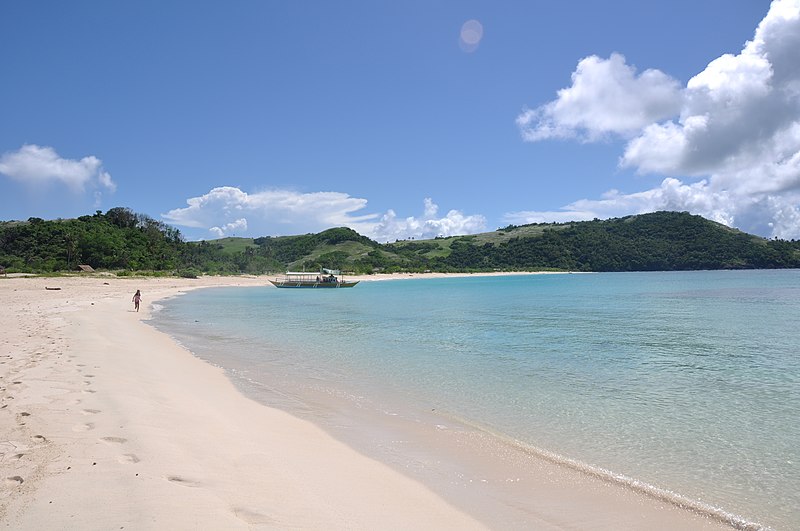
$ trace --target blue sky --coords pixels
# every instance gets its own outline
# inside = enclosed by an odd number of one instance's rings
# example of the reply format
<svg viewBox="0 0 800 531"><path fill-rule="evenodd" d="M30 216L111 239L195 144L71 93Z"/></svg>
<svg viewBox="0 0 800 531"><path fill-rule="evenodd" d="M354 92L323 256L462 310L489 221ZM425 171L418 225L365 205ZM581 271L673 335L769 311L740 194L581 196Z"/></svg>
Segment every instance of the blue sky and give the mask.
<svg viewBox="0 0 800 531"><path fill-rule="evenodd" d="M188 239L295 234L346 225L380 241L481 232L514 223L604 218L665 209L690 211L763 236L800 239L800 0L555 2L421 1L397 2L47 2L35 1L0 3L0 219L73 217L122 205L177 226Z"/></svg>

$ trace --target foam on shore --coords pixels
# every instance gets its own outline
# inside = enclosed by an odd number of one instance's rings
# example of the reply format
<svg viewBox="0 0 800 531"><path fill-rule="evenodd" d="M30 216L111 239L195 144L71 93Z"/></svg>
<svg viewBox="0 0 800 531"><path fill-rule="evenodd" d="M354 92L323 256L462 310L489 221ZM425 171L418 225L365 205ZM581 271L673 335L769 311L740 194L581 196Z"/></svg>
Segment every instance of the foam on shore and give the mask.
<svg viewBox="0 0 800 531"><path fill-rule="evenodd" d="M687 497L677 492L659 487L632 477L600 467L591 465L572 458L513 439L465 419L452 415L447 415L454 420L489 434L519 450L550 462L628 489L649 496L656 500L668 503L678 508L690 511L702 516L716 520L733 528L745 531L762 531L770 528L761 524L725 510L720 507Z"/></svg>

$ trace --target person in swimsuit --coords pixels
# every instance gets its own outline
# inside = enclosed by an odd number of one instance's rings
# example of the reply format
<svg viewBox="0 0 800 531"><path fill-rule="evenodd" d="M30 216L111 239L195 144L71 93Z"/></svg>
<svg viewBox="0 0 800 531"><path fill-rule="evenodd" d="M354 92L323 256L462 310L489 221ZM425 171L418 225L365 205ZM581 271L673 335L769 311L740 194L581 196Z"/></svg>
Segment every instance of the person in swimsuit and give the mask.
<svg viewBox="0 0 800 531"><path fill-rule="evenodd" d="M139 310L140 303L141 299L141 294L140 290L137 290L133 297L132 301L134 302L136 312L140 311Z"/></svg>

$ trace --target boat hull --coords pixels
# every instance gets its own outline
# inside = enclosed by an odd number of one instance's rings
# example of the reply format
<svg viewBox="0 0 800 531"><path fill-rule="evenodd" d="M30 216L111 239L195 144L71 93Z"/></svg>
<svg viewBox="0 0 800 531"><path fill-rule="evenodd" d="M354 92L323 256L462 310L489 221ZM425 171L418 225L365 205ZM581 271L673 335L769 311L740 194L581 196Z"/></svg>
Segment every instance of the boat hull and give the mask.
<svg viewBox="0 0 800 531"><path fill-rule="evenodd" d="M271 284L278 288L321 288L325 289L336 288L350 288L355 286L360 281L329 282L316 282L284 280L268 280Z"/></svg>

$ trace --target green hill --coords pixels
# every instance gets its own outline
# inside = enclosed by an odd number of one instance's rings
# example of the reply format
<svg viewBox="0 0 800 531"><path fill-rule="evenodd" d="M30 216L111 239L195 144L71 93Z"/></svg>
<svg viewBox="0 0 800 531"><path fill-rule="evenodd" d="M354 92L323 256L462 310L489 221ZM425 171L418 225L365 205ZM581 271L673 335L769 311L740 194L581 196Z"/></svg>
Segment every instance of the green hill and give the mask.
<svg viewBox="0 0 800 531"><path fill-rule="evenodd" d="M233 255L244 252L248 249L254 249L258 247L252 238L234 237L226 237L211 241L210 244L221 246L221 251L226 254Z"/></svg>
<svg viewBox="0 0 800 531"><path fill-rule="evenodd" d="M800 243L766 239L744 233L694 215L674 212L658 212L614 219L558 224L539 224L507 227L490 233L422 242L405 242L392 245L410 250L416 249L417 254L437 269L542 269L551 268L580 271L635 271L799 267L800 263Z"/></svg>
<svg viewBox="0 0 800 531"><path fill-rule="evenodd" d="M88 264L96 269L119 270L171 271L190 276L199 273L260 273L294 269L314 270L325 267L360 273L407 271L482 271L505 270L633 271L761 268L800 268L800 241L770 240L754 236L688 213L660 212L606 220L552 224L511 225L495 231L473 235L380 244L347 228L333 228L316 234L254 238L231 238L185 243L177 229L122 207L75 219L46 221L34 217L26 221L0 222L0 263L7 271L40 272L75 270L78 264Z"/></svg>

